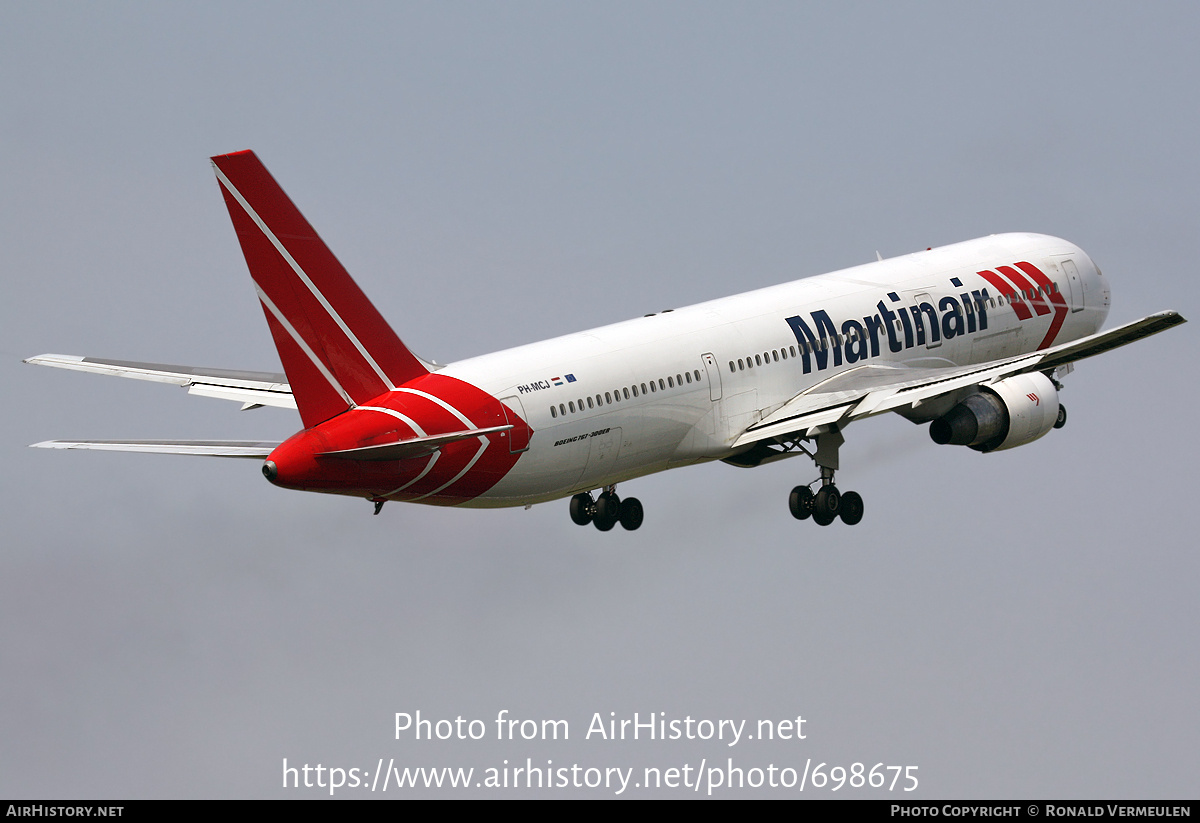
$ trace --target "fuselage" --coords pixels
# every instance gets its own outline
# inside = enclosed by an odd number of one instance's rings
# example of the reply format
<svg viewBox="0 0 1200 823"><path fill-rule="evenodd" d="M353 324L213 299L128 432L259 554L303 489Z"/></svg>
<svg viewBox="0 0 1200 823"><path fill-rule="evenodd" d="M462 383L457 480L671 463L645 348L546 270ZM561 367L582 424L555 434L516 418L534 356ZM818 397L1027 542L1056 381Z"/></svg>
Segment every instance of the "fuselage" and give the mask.
<svg viewBox="0 0 1200 823"><path fill-rule="evenodd" d="M314 436L324 449L507 423L513 429L448 445L426 456L365 466L318 457L280 485L383 499L478 507L524 505L558 498L673 467L732 457L737 436L797 395L847 371L868 365L965 366L1042 349L1096 332L1109 313L1109 286L1088 256L1072 243L1046 235L1015 233L987 237L850 268L456 362L293 438L281 446L278 458L313 450ZM337 482L325 483L332 463Z"/></svg>

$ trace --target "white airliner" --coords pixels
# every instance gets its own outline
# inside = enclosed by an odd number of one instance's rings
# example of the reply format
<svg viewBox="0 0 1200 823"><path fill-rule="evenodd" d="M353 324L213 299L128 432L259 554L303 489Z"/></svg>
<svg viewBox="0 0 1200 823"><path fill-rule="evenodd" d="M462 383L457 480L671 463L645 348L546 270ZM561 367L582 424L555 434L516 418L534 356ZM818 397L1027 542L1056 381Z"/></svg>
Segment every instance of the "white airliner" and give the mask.
<svg viewBox="0 0 1200 823"><path fill-rule="evenodd" d="M854 524L863 518L863 498L834 485L846 425L888 411L929 426L933 441L990 452L1031 443L1066 422L1059 378L1073 363L1185 322L1179 314L1165 311L1100 334L1111 301L1106 279L1081 248L1052 236L1018 233L991 236L690 306L445 365L418 359L397 337L253 153L249 151L213 157L214 168L283 366L284 374L231 371L47 354L25 362L186 386L193 394L298 409L304 428L282 443L230 441L47 441L35 446L256 458L269 481L284 488L365 497L379 509L389 500L472 507L523 506L570 496L570 516L581 526L639 528L644 512L637 498L618 498L616 484L650 473L715 459L746 468L800 454L813 459L820 477L791 491L788 508L797 519Z"/></svg>

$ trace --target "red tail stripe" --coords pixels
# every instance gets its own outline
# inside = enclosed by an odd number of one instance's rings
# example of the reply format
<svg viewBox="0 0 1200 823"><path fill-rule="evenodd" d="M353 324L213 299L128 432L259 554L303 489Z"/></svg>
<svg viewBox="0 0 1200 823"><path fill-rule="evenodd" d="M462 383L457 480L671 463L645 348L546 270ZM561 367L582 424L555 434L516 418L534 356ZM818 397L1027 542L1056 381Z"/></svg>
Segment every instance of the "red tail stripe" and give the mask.
<svg viewBox="0 0 1200 823"><path fill-rule="evenodd" d="M283 365L304 426L308 429L345 411L348 405L344 399L282 326L268 308L264 305L264 311L271 334Z"/></svg>

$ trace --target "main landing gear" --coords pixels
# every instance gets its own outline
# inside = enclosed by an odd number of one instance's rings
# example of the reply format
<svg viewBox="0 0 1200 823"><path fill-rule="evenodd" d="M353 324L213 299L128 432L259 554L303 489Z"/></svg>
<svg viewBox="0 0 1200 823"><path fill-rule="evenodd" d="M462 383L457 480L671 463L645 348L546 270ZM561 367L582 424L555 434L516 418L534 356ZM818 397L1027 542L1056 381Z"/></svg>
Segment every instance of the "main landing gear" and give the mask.
<svg viewBox="0 0 1200 823"><path fill-rule="evenodd" d="M643 522L644 513L642 505L637 498L630 497L623 500L617 496L615 485L607 486L595 500L589 492L575 494L570 501L570 515L573 522L582 527L592 523L599 531L610 531L618 522L627 530L636 530Z"/></svg>
<svg viewBox="0 0 1200 823"><path fill-rule="evenodd" d="M817 451L810 454L821 472L820 487L815 494L809 485L795 486L789 496L789 508L793 516L800 521L811 517L818 525L828 526L839 516L846 525L854 525L860 522L864 513L864 504L861 496L856 491L840 492L834 483L834 476L838 466L838 449L845 440L838 430L834 430L817 436Z"/></svg>

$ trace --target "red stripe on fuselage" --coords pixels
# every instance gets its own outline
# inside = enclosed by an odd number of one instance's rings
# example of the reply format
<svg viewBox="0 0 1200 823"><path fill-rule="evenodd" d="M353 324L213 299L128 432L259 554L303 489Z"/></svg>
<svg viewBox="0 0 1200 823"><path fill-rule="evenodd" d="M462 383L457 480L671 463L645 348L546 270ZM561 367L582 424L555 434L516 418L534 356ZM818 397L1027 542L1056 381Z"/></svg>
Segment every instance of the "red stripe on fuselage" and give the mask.
<svg viewBox="0 0 1200 823"><path fill-rule="evenodd" d="M1030 299L1038 316L1043 316L1050 313L1050 308L1045 303L1040 294L1033 284L1011 266L998 266L997 271L1006 276L1021 291L1029 290L1034 294Z"/></svg>
<svg viewBox="0 0 1200 823"><path fill-rule="evenodd" d="M999 294L1011 298L1015 297L1015 288L998 275L990 270L984 270L976 272L997 289ZM1025 320L1031 318L1032 314L1023 301L1011 300L1010 304L1014 310L1019 320Z"/></svg>
<svg viewBox="0 0 1200 823"><path fill-rule="evenodd" d="M1020 262L1015 265L1021 269L1033 279L1036 283L1044 288L1054 306L1054 316L1049 329L1038 349L1044 349L1052 345L1069 311L1067 304L1060 291L1055 289L1052 280L1033 264L1026 262Z"/></svg>

